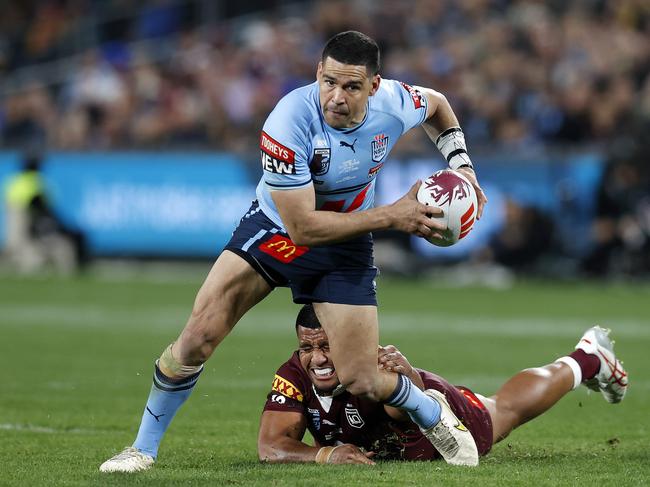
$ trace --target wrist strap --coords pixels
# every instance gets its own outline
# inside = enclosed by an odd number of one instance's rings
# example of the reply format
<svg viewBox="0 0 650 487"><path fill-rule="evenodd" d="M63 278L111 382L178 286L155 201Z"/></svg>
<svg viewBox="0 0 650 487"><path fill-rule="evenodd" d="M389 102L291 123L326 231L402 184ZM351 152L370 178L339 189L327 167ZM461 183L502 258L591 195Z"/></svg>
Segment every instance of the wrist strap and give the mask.
<svg viewBox="0 0 650 487"><path fill-rule="evenodd" d="M317 453L315 459L316 463L323 464L329 463L329 461L334 451L337 447L330 446L326 446L320 448Z"/></svg>
<svg viewBox="0 0 650 487"><path fill-rule="evenodd" d="M459 127L452 127L441 133L436 140L436 145L446 160L451 169L456 170L461 167L468 167L473 168L473 165L467 153L465 138L461 128Z"/></svg>

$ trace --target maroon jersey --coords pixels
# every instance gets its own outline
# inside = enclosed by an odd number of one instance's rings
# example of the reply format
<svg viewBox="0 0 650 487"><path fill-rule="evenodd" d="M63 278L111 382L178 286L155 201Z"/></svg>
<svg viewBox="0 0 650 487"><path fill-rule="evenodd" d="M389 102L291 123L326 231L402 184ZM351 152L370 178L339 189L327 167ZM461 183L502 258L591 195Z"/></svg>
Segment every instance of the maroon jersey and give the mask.
<svg viewBox="0 0 650 487"><path fill-rule="evenodd" d="M263 411L276 411L299 412L305 416L309 431L320 445L336 445L342 443L350 443L369 451L374 451L377 459L400 460L430 460L440 458L439 454L421 433L417 425L410 421L398 422L389 417L381 404L353 396L347 392L334 396L319 396L299 360L297 351L277 371ZM435 389L445 394L450 406L456 415L471 432L476 442L479 454L484 455L490 450L492 443L492 426L489 414L483 405L469 389L452 385L442 378L427 371L417 369L427 389Z"/></svg>

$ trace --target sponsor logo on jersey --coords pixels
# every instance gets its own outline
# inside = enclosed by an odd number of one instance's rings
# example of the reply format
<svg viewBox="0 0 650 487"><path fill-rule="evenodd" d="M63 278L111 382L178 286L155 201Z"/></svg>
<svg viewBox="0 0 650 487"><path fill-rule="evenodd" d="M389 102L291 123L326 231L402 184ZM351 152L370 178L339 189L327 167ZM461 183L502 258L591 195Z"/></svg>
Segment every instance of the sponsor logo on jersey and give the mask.
<svg viewBox="0 0 650 487"><path fill-rule="evenodd" d="M260 141L261 156L262 168L266 171L278 174L296 174L295 161L295 152L281 144L275 140L262 130Z"/></svg>
<svg viewBox="0 0 650 487"><path fill-rule="evenodd" d="M401 86L408 92L413 102L415 110L424 107L424 103L420 91L405 83L400 82Z"/></svg>
<svg viewBox="0 0 650 487"><path fill-rule="evenodd" d="M311 421L314 426L316 430L320 430L321 423L321 419L319 409L307 408L308 413L310 417Z"/></svg>
<svg viewBox="0 0 650 487"><path fill-rule="evenodd" d="M289 398L302 402L303 400L303 395L301 391L294 385L291 382L276 374L272 386L272 390L281 394Z"/></svg>
<svg viewBox="0 0 650 487"><path fill-rule="evenodd" d="M345 412L346 418L348 422L352 427L360 429L364 426L365 422L360 415L359 411L350 404L345 407Z"/></svg>
<svg viewBox="0 0 650 487"><path fill-rule="evenodd" d="M373 162L380 162L387 155L389 137L384 134L376 134L373 139L371 143L371 148L372 158Z"/></svg>
<svg viewBox="0 0 650 487"><path fill-rule="evenodd" d="M281 404L285 404L286 400L285 396L278 394L273 394L271 398L271 401L283 405Z"/></svg>
<svg viewBox="0 0 650 487"><path fill-rule="evenodd" d="M296 246L289 237L276 234L271 238L260 245L259 249L263 252L284 263L289 263L298 257L306 253L310 248L306 246Z"/></svg>
<svg viewBox="0 0 650 487"><path fill-rule="evenodd" d="M383 167L383 163L379 163L379 164L370 168L368 172L368 177L371 178L375 176L381 169Z"/></svg>
<svg viewBox="0 0 650 487"><path fill-rule="evenodd" d="M356 153L355 147L354 147L357 141L356 137L352 143L351 143L341 140L339 146L342 147L346 147L352 150L353 153Z"/></svg>
<svg viewBox="0 0 650 487"><path fill-rule="evenodd" d="M310 170L313 175L317 176L321 176L327 173L329 169L330 165L330 159L331 155L330 148L315 148L312 159L310 163Z"/></svg>

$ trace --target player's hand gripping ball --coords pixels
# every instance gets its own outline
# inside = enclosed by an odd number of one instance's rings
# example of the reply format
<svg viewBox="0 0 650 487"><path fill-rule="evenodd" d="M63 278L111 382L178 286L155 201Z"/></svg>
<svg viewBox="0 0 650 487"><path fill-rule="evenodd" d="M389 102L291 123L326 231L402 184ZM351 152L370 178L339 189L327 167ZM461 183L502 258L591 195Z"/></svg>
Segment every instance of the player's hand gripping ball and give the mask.
<svg viewBox="0 0 650 487"><path fill-rule="evenodd" d="M424 181L418 190L417 199L423 204L441 208L443 212L442 217L437 217L447 224L447 230L442 232L443 238L432 237L429 241L435 245L443 247L451 246L466 236L472 229L476 219L478 206L476 193L471 183L460 173L446 168L435 173Z"/></svg>

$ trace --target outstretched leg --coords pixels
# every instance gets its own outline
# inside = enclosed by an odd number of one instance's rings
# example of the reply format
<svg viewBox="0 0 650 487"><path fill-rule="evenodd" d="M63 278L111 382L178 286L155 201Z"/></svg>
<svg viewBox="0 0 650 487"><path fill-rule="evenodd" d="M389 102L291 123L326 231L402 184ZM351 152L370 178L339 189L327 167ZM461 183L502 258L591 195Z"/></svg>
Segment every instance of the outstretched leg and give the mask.
<svg viewBox="0 0 650 487"><path fill-rule="evenodd" d="M574 381L573 371L566 363L554 363L541 367L526 369L517 374L509 380L492 396L488 398L481 398L491 415L493 426L493 439L495 443L506 437L513 429L542 414L555 404L565 395L573 389Z"/></svg>
<svg viewBox="0 0 650 487"><path fill-rule="evenodd" d="M197 295L191 315L179 338L163 352L160 359L156 361L152 388L144 410L139 430L133 446L105 462L99 469L104 472L145 470L151 466L156 458L160 442L175 413L190 395L203 368L203 364L246 312L265 297L271 290L269 284L244 260L232 252L224 251L217 260Z"/></svg>
<svg viewBox="0 0 650 487"><path fill-rule="evenodd" d="M562 397L582 383L592 389L601 391L608 402L615 403L623 399L627 388L628 379L620 361L616 359L613 350L613 344L608 337L609 331L598 327L594 327L586 331L573 353L559 359L554 363L535 368L525 369L510 379L490 398L480 397L491 415L493 426L493 439L495 443L506 437L512 430L542 414L558 402Z"/></svg>

